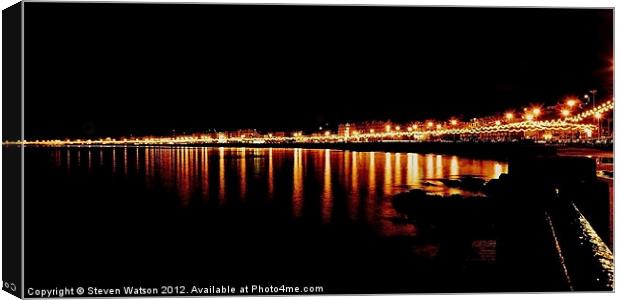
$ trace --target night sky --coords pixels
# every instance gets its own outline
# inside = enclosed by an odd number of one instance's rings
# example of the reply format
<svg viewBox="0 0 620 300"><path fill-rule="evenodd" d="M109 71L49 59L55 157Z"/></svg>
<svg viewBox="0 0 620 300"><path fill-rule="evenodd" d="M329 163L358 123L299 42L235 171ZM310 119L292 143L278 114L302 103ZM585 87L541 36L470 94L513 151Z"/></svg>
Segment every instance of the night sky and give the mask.
<svg viewBox="0 0 620 300"><path fill-rule="evenodd" d="M261 130L298 129L312 130L325 123L334 126L341 122L377 119L398 121L456 117L466 118L500 112L532 103L552 105L569 95L581 95L595 87L604 99L612 96L613 28L613 10L376 7L195 5L105 4L60 4L26 3L25 118L27 139L162 134L251 127Z"/></svg>

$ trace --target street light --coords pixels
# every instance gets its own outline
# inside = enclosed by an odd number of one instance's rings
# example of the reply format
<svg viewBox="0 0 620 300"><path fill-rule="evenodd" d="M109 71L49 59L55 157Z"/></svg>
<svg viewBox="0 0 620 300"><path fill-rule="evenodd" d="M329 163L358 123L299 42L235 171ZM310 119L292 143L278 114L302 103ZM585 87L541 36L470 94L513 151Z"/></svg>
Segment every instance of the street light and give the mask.
<svg viewBox="0 0 620 300"><path fill-rule="evenodd" d="M597 126L599 137L603 136L602 135L601 128L601 124L600 120L602 117L602 115L599 111L595 112L594 117L595 118L597 122Z"/></svg>
<svg viewBox="0 0 620 300"><path fill-rule="evenodd" d="M571 107L575 106L576 102L576 100L572 99L568 99L570 100L567 100L566 104L570 107L573 108Z"/></svg>
<svg viewBox="0 0 620 300"><path fill-rule="evenodd" d="M450 121L450 123L452 126L456 126L458 122L457 120L453 119Z"/></svg>
<svg viewBox="0 0 620 300"><path fill-rule="evenodd" d="M602 118L602 114L599 112L595 112L594 116L596 119L600 119Z"/></svg>
<svg viewBox="0 0 620 300"><path fill-rule="evenodd" d="M589 91L592 95L592 108L594 109L596 106L596 96L597 90L595 89ZM601 123L599 118L596 118L596 123L597 127L599 130L599 138L601 135L600 129L601 127Z"/></svg>
<svg viewBox="0 0 620 300"><path fill-rule="evenodd" d="M509 113L511 112L505 114L505 118L509 121L513 119L514 117L513 113Z"/></svg>
<svg viewBox="0 0 620 300"><path fill-rule="evenodd" d="M539 116L541 113L541 109L539 108L533 108L532 112L534 115L535 116Z"/></svg>
<svg viewBox="0 0 620 300"><path fill-rule="evenodd" d="M562 108L561 113L564 117L568 117L570 115L570 111L567 109L563 109Z"/></svg>
<svg viewBox="0 0 620 300"><path fill-rule="evenodd" d="M596 105L596 95L597 91L598 90L594 89L589 91L592 95L593 107L597 106Z"/></svg>

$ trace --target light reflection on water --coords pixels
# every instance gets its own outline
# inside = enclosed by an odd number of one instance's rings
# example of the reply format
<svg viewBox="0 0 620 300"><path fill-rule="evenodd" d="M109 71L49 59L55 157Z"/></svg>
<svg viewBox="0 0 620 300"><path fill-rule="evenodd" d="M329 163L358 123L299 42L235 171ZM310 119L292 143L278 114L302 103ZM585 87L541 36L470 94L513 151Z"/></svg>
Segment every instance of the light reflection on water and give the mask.
<svg viewBox="0 0 620 300"><path fill-rule="evenodd" d="M507 164L499 161L464 158L451 155L343 151L335 150L265 148L247 148L159 147L75 147L52 149L52 158L56 167L64 168L69 174L84 169L89 174L95 173L143 182L146 189L162 188L177 196L181 206L189 206L195 200L200 203L226 205L236 201L241 204L252 201L280 201L288 204L292 218L308 218L314 215L312 208L318 206L317 217L324 224L335 222L364 222L372 225L382 233L387 235L411 233L413 226L396 226L388 219L396 215L388 199L395 194L413 188L425 189L429 192L443 195L462 194L462 190L445 186L440 179L456 179L462 176L476 176L488 180L507 172Z"/></svg>

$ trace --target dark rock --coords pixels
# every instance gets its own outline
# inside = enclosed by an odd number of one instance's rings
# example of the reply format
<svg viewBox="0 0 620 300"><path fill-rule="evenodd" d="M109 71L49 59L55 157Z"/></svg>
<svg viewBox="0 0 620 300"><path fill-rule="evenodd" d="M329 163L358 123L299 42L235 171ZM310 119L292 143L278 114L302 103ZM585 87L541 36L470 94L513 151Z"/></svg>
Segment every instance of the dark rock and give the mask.
<svg viewBox="0 0 620 300"><path fill-rule="evenodd" d="M486 181L480 178L467 176L468 177L463 177L461 180L463 190L464 189L472 191L481 191L484 186L485 182Z"/></svg>

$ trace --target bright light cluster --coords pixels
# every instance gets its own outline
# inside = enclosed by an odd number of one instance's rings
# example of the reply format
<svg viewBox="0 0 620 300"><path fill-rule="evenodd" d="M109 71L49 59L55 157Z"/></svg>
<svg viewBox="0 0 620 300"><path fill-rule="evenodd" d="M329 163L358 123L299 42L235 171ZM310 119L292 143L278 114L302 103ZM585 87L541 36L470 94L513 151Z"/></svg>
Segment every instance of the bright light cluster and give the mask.
<svg viewBox="0 0 620 300"><path fill-rule="evenodd" d="M605 113L611 111L614 107L614 103L610 100L592 109L583 112L570 118L566 119L573 122L581 122L588 119L588 118L592 117L596 119L601 119Z"/></svg>
<svg viewBox="0 0 620 300"><path fill-rule="evenodd" d="M492 134L501 135L512 135L516 133L540 133L540 137L546 140L552 139L554 133L579 133L579 138L590 138L593 132L600 130L595 121L605 118L605 114L614 109L614 103L610 100L592 108L571 116L572 110L577 104L577 100L567 100L564 106L558 108L561 118L543 120L544 116L549 114L539 107L523 108L523 114L519 116L513 112L507 112L499 117L473 118L469 123L453 118L446 122L430 121L411 123L404 127L394 124L386 124L383 129L377 130L370 128L365 131L348 129L343 133L330 131L326 129L314 134L305 135L300 131L296 131L283 135L267 134L261 134L230 136L224 133L176 136L121 138L123 139L105 138L92 140L88 139L62 140L6 141L2 144L49 145L94 145L159 144L200 144L249 143L253 144L272 143L307 143L349 141L356 142L369 142L384 139L397 139L424 140L432 137L484 135Z"/></svg>
<svg viewBox="0 0 620 300"><path fill-rule="evenodd" d="M541 131L553 131L557 132L570 131L574 131L590 133L596 130L596 126L591 124L581 124L571 123L560 120L547 120L543 121L525 121L521 122L464 128L441 128L417 131L397 132L392 131L390 132L359 134L349 137L351 139L370 139L393 138L422 138L425 136L464 135L487 134L502 134L519 133ZM334 140L343 139L343 136L334 135L329 137L309 136L302 137L297 141L319 141L329 139Z"/></svg>

